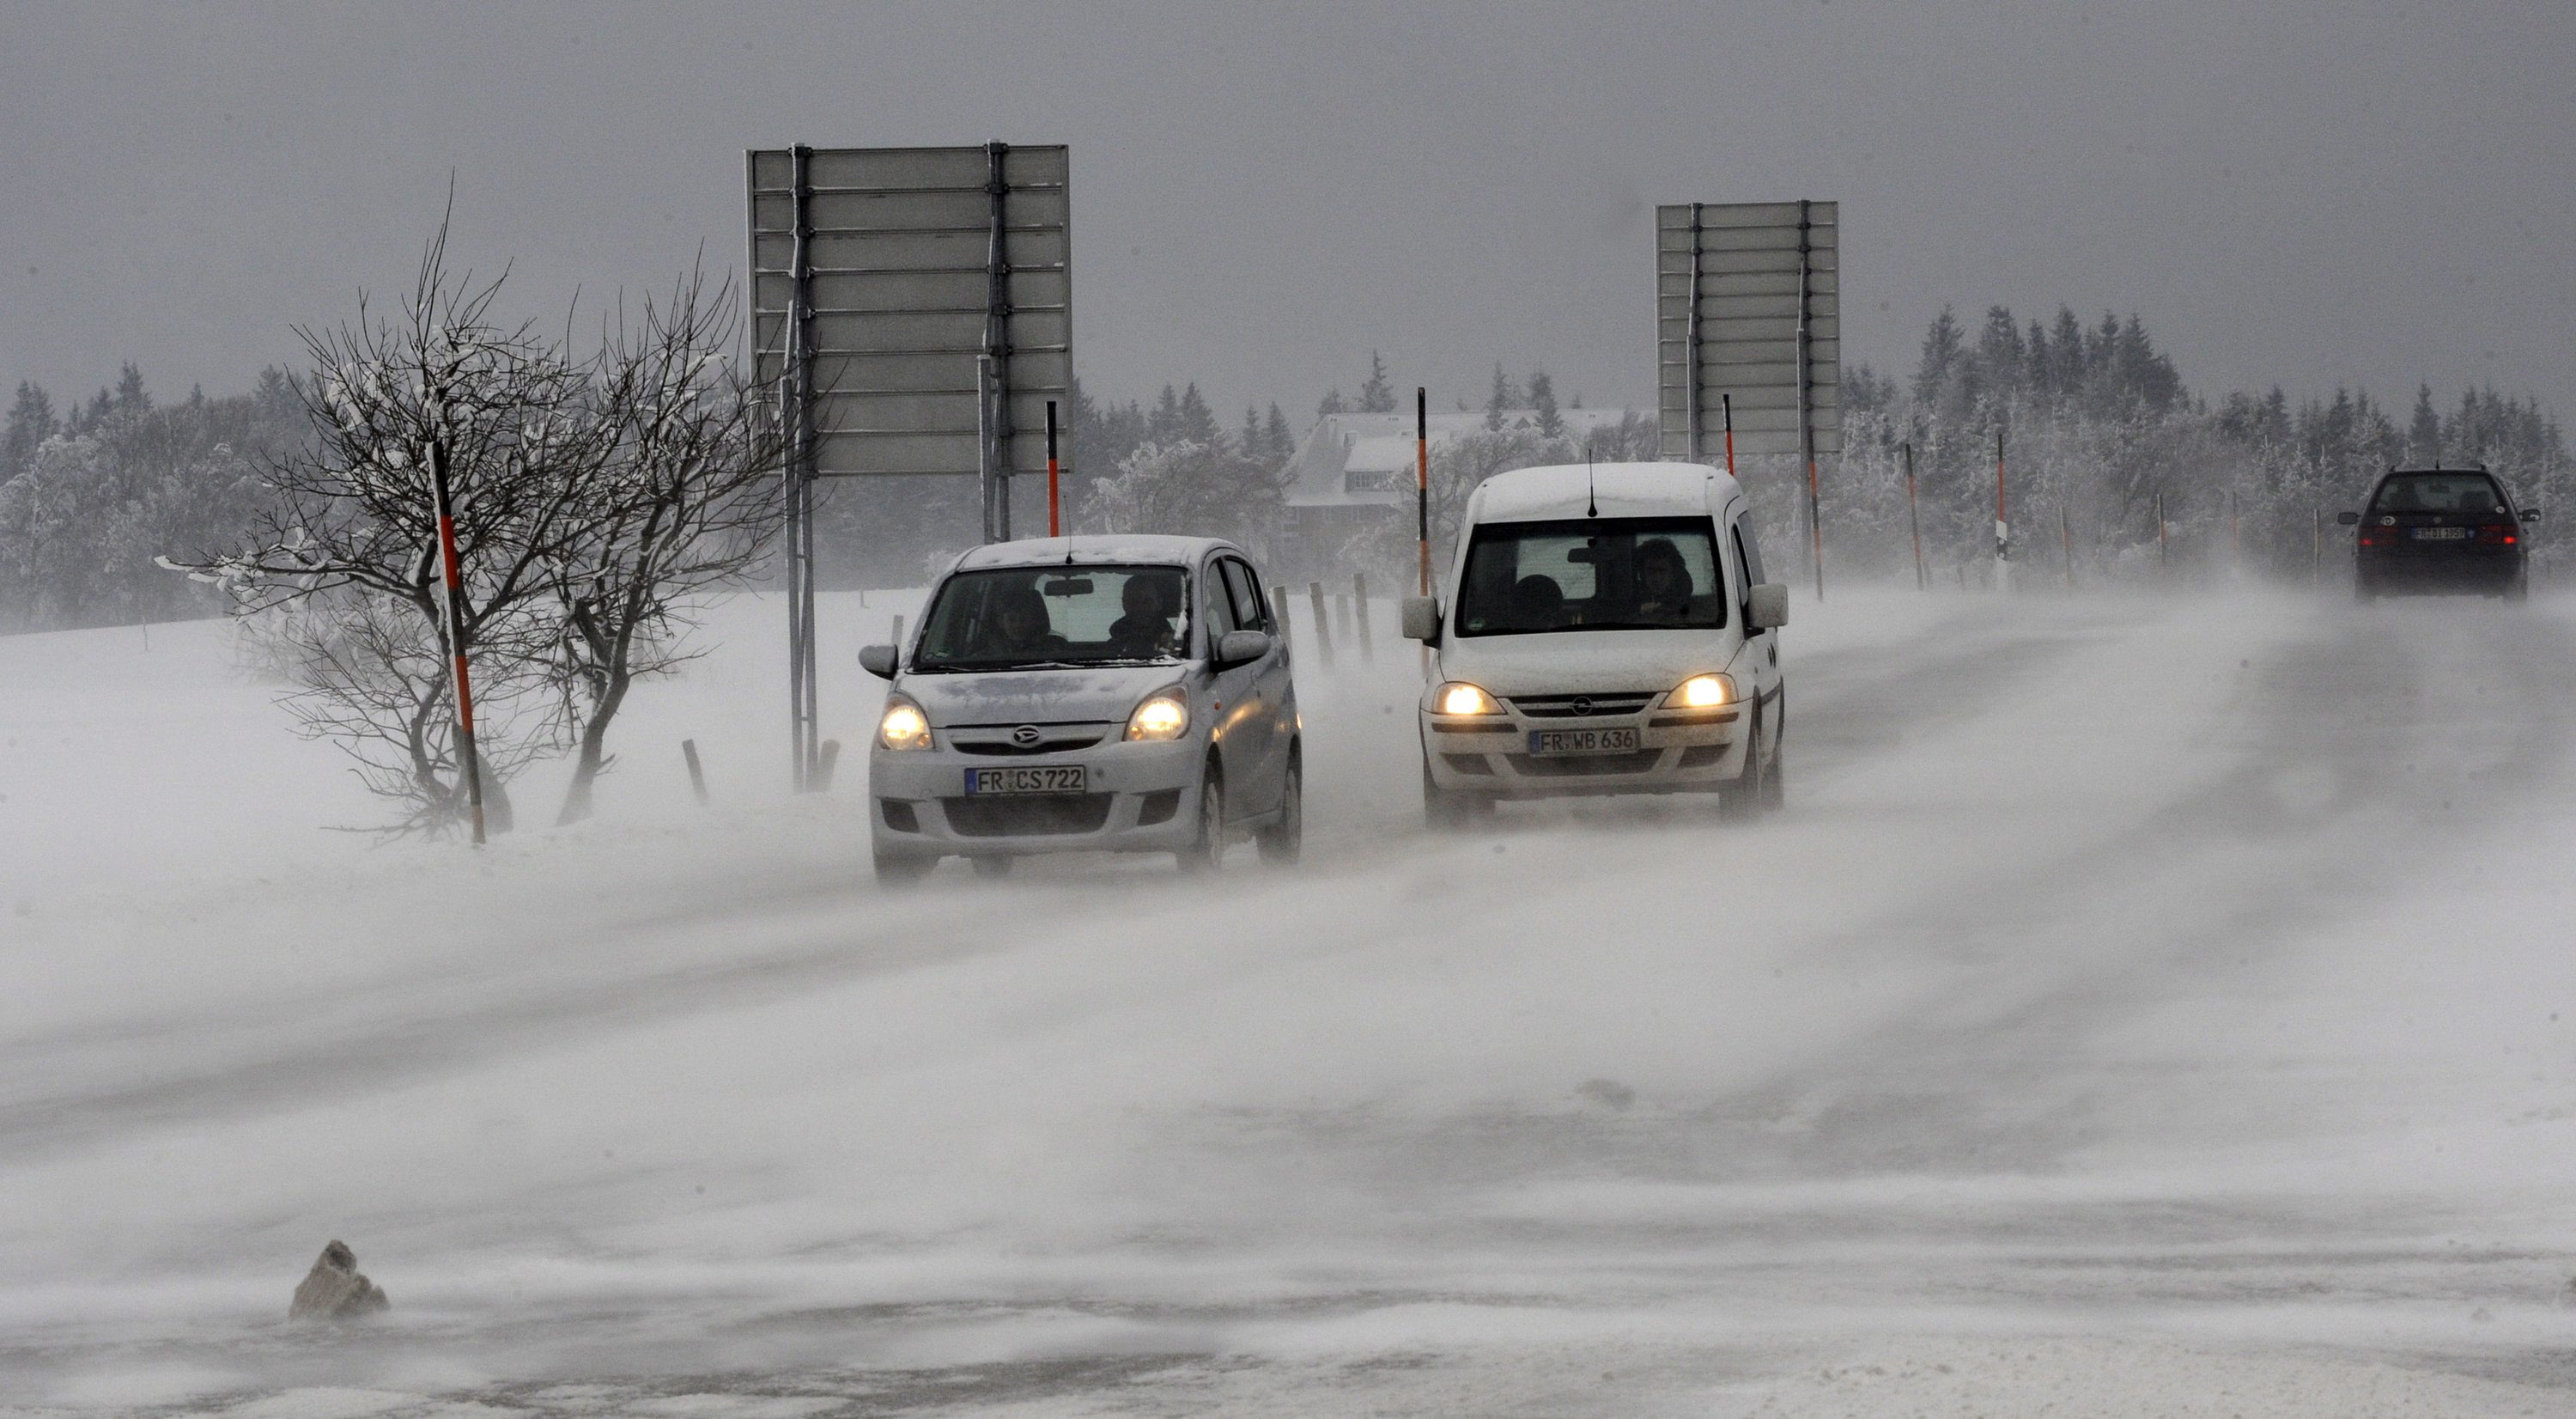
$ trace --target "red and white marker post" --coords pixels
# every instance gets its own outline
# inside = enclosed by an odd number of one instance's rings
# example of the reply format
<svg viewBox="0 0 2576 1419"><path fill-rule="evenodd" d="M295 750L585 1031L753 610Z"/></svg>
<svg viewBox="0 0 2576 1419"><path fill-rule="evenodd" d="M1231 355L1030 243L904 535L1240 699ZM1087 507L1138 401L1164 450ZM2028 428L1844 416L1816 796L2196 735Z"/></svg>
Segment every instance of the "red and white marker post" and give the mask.
<svg viewBox="0 0 2576 1419"><path fill-rule="evenodd" d="M455 536L452 498L443 439L433 435L428 452L444 588L446 636L451 659L456 708L458 770L465 786L469 808L471 840L478 848L486 843L486 817L476 741L462 598L460 558Z"/></svg>

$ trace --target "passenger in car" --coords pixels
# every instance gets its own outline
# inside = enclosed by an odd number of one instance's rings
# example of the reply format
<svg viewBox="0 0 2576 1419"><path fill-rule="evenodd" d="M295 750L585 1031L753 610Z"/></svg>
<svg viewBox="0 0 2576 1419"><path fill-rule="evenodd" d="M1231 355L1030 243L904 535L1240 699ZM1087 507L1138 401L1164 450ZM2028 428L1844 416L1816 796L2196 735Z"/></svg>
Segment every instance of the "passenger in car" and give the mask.
<svg viewBox="0 0 2576 1419"><path fill-rule="evenodd" d="M1561 586L1551 577L1536 573L1520 578L1513 587L1513 603L1516 620L1522 630L1542 631L1560 628L1565 622L1565 598Z"/></svg>
<svg viewBox="0 0 2576 1419"><path fill-rule="evenodd" d="M997 656L1029 656L1060 650L1067 644L1062 636L1055 634L1042 596L1032 587L1015 587L1000 593L992 620L988 623L985 654Z"/></svg>

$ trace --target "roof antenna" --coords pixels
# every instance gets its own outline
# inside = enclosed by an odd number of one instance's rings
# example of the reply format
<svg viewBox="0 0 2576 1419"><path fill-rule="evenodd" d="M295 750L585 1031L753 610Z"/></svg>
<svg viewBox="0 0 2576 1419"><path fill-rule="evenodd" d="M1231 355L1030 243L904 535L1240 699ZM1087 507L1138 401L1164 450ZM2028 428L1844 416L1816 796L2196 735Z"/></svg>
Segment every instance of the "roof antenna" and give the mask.
<svg viewBox="0 0 2576 1419"><path fill-rule="evenodd" d="M1587 517L1597 517L1598 513L1594 474L1594 441L1587 435L1586 444L1587 466Z"/></svg>

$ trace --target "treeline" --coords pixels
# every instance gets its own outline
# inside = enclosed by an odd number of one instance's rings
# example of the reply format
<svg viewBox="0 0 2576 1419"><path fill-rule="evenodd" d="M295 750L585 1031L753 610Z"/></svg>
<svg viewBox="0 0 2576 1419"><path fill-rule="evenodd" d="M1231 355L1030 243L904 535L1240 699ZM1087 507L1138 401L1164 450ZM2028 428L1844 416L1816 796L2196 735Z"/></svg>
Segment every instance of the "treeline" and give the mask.
<svg viewBox="0 0 2576 1419"><path fill-rule="evenodd" d="M1926 332L1913 373L1902 384L1862 364L1845 373L1844 458L1827 472L1821 497L1828 559L1850 569L1910 570L1912 557L1902 464L1903 447L1913 448L1928 559L1943 576L1985 577L1992 569L1999 438L2015 561L2044 575L2062 574L2070 546L2078 578L2221 569L2292 580L2305 578L2335 546L2333 514L2357 506L2375 476L2392 465L2484 464L2527 504L2561 503L2571 476L2562 428L2532 399L2472 388L2445 409L2423 385L2403 425L2365 391L2349 390L2293 403L2281 388L2197 398L2136 315L2087 323L2063 306L2052 321L2022 323L1998 305L1971 338L1946 308ZM1796 470L1766 469L1767 505L1782 533L1794 526Z"/></svg>
<svg viewBox="0 0 2576 1419"><path fill-rule="evenodd" d="M138 367L128 363L113 386L60 412L46 389L20 382L0 432L0 631L94 626L215 615L227 607L215 589L160 570L153 559L228 534L265 506L269 495L264 475L269 463L311 437L302 404L282 369L263 369L249 394L210 399L197 389L175 405L155 402Z"/></svg>
<svg viewBox="0 0 2576 1419"><path fill-rule="evenodd" d="M2576 485L2561 426L2533 400L2478 387L2443 402L2421 386L2404 417L2358 389L2294 402L2279 388L2199 398L2138 316L2024 322L1996 306L1972 332L1946 308L1927 330L1912 371L1901 380L1861 363L1845 371L1844 456L1822 468L1821 497L1828 559L1841 570L1908 575L1912 558L1901 449L1913 450L1927 555L1942 576L1981 579L1991 573L1998 436L2017 562L2044 574L2060 570L2070 544L2079 578L2223 567L2295 580L2335 545L2332 513L2355 504L2377 472L2395 464L2485 464L2526 503L2563 506ZM215 614L225 608L216 592L153 565L241 526L272 499L264 469L315 436L287 373L264 369L248 394L159 403L130 363L113 384L64 408L36 384L20 383L0 431L0 630L76 627ZM1264 554L1279 553L1292 528L1285 499L1290 461L1310 425L1270 400L1221 418L1194 382L1179 382L1149 401L1097 398L1077 383L1065 409L1067 517L1078 531L1187 531L1229 536ZM818 531L827 586L912 585L979 535L979 495L972 479L927 477L828 481L820 492ZM1441 444L1433 466L1434 526L1445 527L1471 487L1496 471L1538 463L1656 456L1653 418L1589 419L1573 437L1544 370L1516 379L1496 365L1480 431ZM1747 460L1742 468L1776 546L1802 546L1803 472L1784 461ZM1410 402L1374 352L1354 394L1327 391L1314 413L1400 413ZM1390 576L1410 566L1410 529L1389 524L1323 553ZM1042 481L1018 479L1015 525L1024 535L1046 526ZM2555 545L2557 523L2542 523L2539 546Z"/></svg>

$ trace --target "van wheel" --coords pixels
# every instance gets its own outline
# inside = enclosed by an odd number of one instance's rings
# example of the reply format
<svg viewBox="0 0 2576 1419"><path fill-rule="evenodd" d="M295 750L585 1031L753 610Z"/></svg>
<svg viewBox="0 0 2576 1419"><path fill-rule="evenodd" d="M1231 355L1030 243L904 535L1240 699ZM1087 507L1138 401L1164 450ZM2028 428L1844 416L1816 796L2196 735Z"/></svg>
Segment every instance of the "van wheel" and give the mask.
<svg viewBox="0 0 2576 1419"><path fill-rule="evenodd" d="M980 878L991 879L1002 879L1010 876L1016 860L1009 857L976 856L970 859L975 875Z"/></svg>
<svg viewBox="0 0 2576 1419"><path fill-rule="evenodd" d="M873 855L875 876L880 884L890 888L903 888L915 885L924 879L936 864L937 858L925 855L877 850Z"/></svg>
<svg viewBox="0 0 2576 1419"><path fill-rule="evenodd" d="M2529 593L2528 569L2517 575L2504 592L2502 599L2508 603L2518 603L2527 601Z"/></svg>
<svg viewBox="0 0 2576 1419"><path fill-rule="evenodd" d="M1760 806L1766 812L1778 810L1785 806L1785 750L1775 744L1771 762L1768 766L1761 791Z"/></svg>
<svg viewBox="0 0 2576 1419"><path fill-rule="evenodd" d="M1221 773L1212 760L1203 771L1196 836L1191 846L1176 853L1179 870L1186 875L1214 874L1221 869L1224 844L1224 791Z"/></svg>
<svg viewBox="0 0 2576 1419"><path fill-rule="evenodd" d="M1282 804L1278 821L1258 834L1256 842L1261 860L1278 865L1292 865L1299 861L1302 851L1302 749L1292 747L1284 781Z"/></svg>
<svg viewBox="0 0 2576 1419"><path fill-rule="evenodd" d="M1752 736L1748 743L1745 765L1736 781L1720 791L1720 815L1727 819L1740 821L1752 819L1773 803L1773 791L1770 786L1771 772L1777 767L1766 760L1760 727L1759 712L1754 716Z"/></svg>

